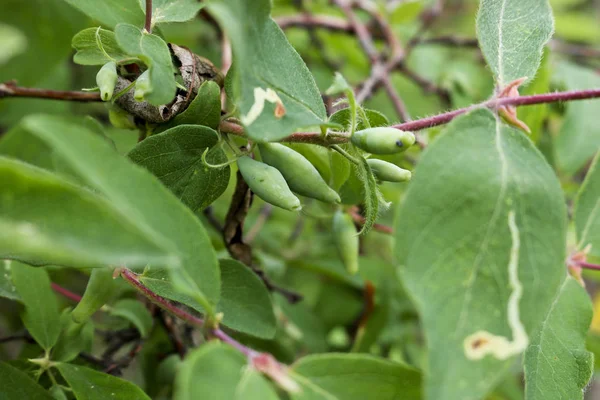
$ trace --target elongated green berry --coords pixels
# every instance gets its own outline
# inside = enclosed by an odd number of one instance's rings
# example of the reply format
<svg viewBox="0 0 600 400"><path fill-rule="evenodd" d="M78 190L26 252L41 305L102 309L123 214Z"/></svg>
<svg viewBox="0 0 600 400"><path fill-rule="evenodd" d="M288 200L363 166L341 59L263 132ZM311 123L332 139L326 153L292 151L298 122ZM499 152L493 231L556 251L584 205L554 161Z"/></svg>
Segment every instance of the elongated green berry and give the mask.
<svg viewBox="0 0 600 400"><path fill-rule="evenodd" d="M348 213L339 210L334 214L333 221L333 226L334 242L341 260L349 273L354 274L358 271L359 257L359 239L357 233L357 231L352 218Z"/></svg>
<svg viewBox="0 0 600 400"><path fill-rule="evenodd" d="M356 146L372 154L391 154L401 152L406 150L415 143L415 137L413 133L407 131L403 131L390 127L376 127L362 130L354 133L351 138L352 143Z"/></svg>
<svg viewBox="0 0 600 400"><path fill-rule="evenodd" d="M144 101L144 97L152 91L152 86L150 80L149 70L144 71L137 79L135 83L134 98L136 101L140 102Z"/></svg>
<svg viewBox="0 0 600 400"><path fill-rule="evenodd" d="M287 210L297 211L302 208L299 200L290 190L282 174L275 168L263 163L257 161L247 156L243 156L237 161L239 169L244 179L252 191L263 200L269 203Z"/></svg>
<svg viewBox="0 0 600 400"><path fill-rule="evenodd" d="M96 77L96 82L101 94L101 99L104 101L109 101L112 97L116 83L118 78L116 66L115 62L109 62L104 64L97 74Z"/></svg>
<svg viewBox="0 0 600 400"><path fill-rule="evenodd" d="M395 182L405 182L411 180L411 171L404 169L399 167L394 164L382 160L376 159L368 159L367 162L375 175L378 179L382 181Z"/></svg>
<svg viewBox="0 0 600 400"><path fill-rule="evenodd" d="M263 162L279 170L287 182L292 191L304 196L331 203L337 203L341 202L339 195L332 189L327 184L313 165L304 156L292 149L283 145L276 143L267 143L259 145L259 147Z"/></svg>

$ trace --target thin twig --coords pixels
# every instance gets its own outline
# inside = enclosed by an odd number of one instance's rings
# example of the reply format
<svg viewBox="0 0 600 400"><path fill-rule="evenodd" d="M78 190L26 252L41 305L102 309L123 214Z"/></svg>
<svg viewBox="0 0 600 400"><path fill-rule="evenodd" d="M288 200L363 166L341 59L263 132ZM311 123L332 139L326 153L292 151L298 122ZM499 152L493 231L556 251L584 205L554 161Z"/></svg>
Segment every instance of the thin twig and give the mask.
<svg viewBox="0 0 600 400"><path fill-rule="evenodd" d="M32 336L28 333L26 332L24 333L11 335L0 338L0 344L8 343L11 342L24 340L22 341L32 342L33 340Z"/></svg>
<svg viewBox="0 0 600 400"><path fill-rule="evenodd" d="M373 226L373 230L383 233L388 234L393 234L393 230L391 227L381 224L375 223ZM350 211L350 214L354 221L358 224L362 226L365 222L366 221L364 217L358 213L359 212L355 209L354 209Z"/></svg>
<svg viewBox="0 0 600 400"><path fill-rule="evenodd" d="M51 90L35 88L18 87L14 81L10 81L0 84L0 99L7 97L15 97L34 98L56 100L61 100L81 102L96 102L101 101L100 94L97 92L63 91Z"/></svg>
<svg viewBox="0 0 600 400"><path fill-rule="evenodd" d="M146 0L145 15L145 30L149 33L153 32L152 31L152 4L152 0Z"/></svg>
<svg viewBox="0 0 600 400"><path fill-rule="evenodd" d="M456 117L479 108L488 108L494 111L499 107L508 105L521 106L568 101L582 100L600 98L600 89L588 89L586 90L580 90L531 95L527 96L500 98L502 99L493 99L467 107L416 120L393 125L394 128L407 131L417 131L449 123ZM348 142L349 138L348 133L331 135L324 139L320 132L297 132L281 140L283 142L295 142L316 144L324 146ZM225 125L221 124L220 128L222 132L238 135L243 135L243 127L230 122Z"/></svg>
<svg viewBox="0 0 600 400"><path fill-rule="evenodd" d="M51 284L52 289L56 292L69 299L77 303L81 301L82 297L79 295L68 290L53 282Z"/></svg>

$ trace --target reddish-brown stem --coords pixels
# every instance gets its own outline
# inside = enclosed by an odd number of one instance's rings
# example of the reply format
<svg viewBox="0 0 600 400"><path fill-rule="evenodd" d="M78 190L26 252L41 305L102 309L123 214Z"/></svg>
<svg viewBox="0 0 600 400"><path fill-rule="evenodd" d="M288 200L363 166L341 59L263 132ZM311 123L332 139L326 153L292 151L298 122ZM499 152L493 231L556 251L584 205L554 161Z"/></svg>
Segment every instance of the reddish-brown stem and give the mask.
<svg viewBox="0 0 600 400"><path fill-rule="evenodd" d="M4 97L16 97L33 98L57 100L61 100L81 102L96 102L101 101L100 94L97 92L63 91L51 90L35 88L29 88L17 86L15 82L6 82L0 84L0 99Z"/></svg>
<svg viewBox="0 0 600 400"><path fill-rule="evenodd" d="M149 33L153 32L152 31L152 0L146 0L145 15L145 30Z"/></svg>
<svg viewBox="0 0 600 400"><path fill-rule="evenodd" d="M82 297L79 295L68 290L53 282L51 284L52 289L56 292L69 299L75 302L77 302L81 301Z"/></svg>
<svg viewBox="0 0 600 400"><path fill-rule="evenodd" d="M576 262L576 264L581 268L585 269L600 270L600 265L596 264L594 264L582 261Z"/></svg>
<svg viewBox="0 0 600 400"><path fill-rule="evenodd" d="M373 226L373 230L383 233L388 234L393 234L393 230L391 227L384 225L375 223ZM350 214L354 221L358 224L362 226L365 222L366 221L364 217L359 214L356 210L351 210Z"/></svg>
<svg viewBox="0 0 600 400"><path fill-rule="evenodd" d="M586 90L580 90L550 93L516 97L511 97L489 100L482 103L421 119L395 125L393 127L401 130L412 131L420 130L448 123L456 117L478 108L488 108L494 110L502 106L519 106L568 101L598 98L600 97L600 89L590 89Z"/></svg>
<svg viewBox="0 0 600 400"><path fill-rule="evenodd" d="M158 295L145 286L139 279L137 274L125 268L121 268L120 274L123 279L140 293L146 297L152 302L158 306L179 318L195 326L200 327L204 327L204 320L178 307L166 299ZM234 339L218 328L214 328L209 331L211 335L228 344L237 349L245 355L249 357L253 357L259 354L258 352L245 346Z"/></svg>

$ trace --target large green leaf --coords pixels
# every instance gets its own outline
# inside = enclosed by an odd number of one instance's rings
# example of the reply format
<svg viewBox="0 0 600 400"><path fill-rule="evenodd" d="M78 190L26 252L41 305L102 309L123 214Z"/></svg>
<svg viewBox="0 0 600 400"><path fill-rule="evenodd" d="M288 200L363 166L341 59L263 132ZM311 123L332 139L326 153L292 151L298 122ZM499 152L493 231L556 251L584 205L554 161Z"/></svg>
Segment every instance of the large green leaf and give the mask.
<svg viewBox="0 0 600 400"><path fill-rule="evenodd" d="M49 350L57 342L61 327L57 300L51 288L51 282L45 269L32 267L18 262L13 262L11 268L12 279L19 294L25 306L25 310L22 316L23 322L28 331L40 346L46 350Z"/></svg>
<svg viewBox="0 0 600 400"><path fill-rule="evenodd" d="M150 103L158 106L169 103L175 97L176 85L174 74L174 67L172 63L171 54L166 42L157 35L150 34L135 26L123 23L116 26L115 31L116 39L118 44L124 52L132 56L140 58L149 68L151 91L145 95L145 99Z"/></svg>
<svg viewBox="0 0 600 400"><path fill-rule="evenodd" d="M477 35L481 49L500 87L504 86L514 80L524 77L532 79L535 75L541 60L544 45L548 42L553 32L553 21L552 10L547 0L482 0L477 17Z"/></svg>
<svg viewBox="0 0 600 400"><path fill-rule="evenodd" d="M152 6L152 17L151 21L153 26L156 24L174 22L184 22L193 18L204 5L196 0L154 0ZM138 0L141 8L145 12L146 0Z"/></svg>
<svg viewBox="0 0 600 400"><path fill-rule="evenodd" d="M147 234L152 235L169 248L175 248L181 258L183 268L168 268L169 276L176 281L178 289L203 302L207 300L216 305L219 296L220 282L217 258L207 233L200 222L191 211L145 170L119 155L109 143L81 125L62 118L46 116L30 116L25 119L21 125L10 132L0 142L0 153L5 153L43 166L58 168L64 173L75 178L105 196L121 213L144 227ZM156 269L170 264L154 263Z"/></svg>
<svg viewBox="0 0 600 400"><path fill-rule="evenodd" d="M172 190L179 199L194 211L201 211L218 198L225 190L229 181L230 173L230 167L216 169L205 166L202 160L202 155L204 151L213 147L218 141L218 134L212 129L204 126L194 125L180 125L159 134L151 136L137 145L128 155L131 160L147 169L160 179L163 184ZM222 163L227 160L224 153L218 146L207 153L207 161L212 164Z"/></svg>
<svg viewBox="0 0 600 400"><path fill-rule="evenodd" d="M396 399L411 400L421 399L421 374L416 370L407 366L371 356L355 354L328 354L324 355L315 355L304 357L292 366L292 377L302 386L302 391L291 395L293 399L302 400L315 399L331 400L335 399L352 400L361 400L375 397L379 400L392 400Z"/></svg>
<svg viewBox="0 0 600 400"><path fill-rule="evenodd" d="M63 363L58 363L56 367L72 389L77 400L151 400L139 387L132 383L123 379L82 366Z"/></svg>
<svg viewBox="0 0 600 400"><path fill-rule="evenodd" d="M0 260L0 297L8 299L23 302L17 291L12 281L11 270L13 264L13 260ZM18 266L19 263L15 264Z"/></svg>
<svg viewBox="0 0 600 400"><path fill-rule="evenodd" d="M130 57L124 52L120 48L117 44L115 34L111 31L97 27L95 28L88 28L77 33L73 38L71 43L76 52L73 59L75 63L83 65L102 65L110 61L113 61L118 63Z"/></svg>
<svg viewBox="0 0 600 400"><path fill-rule="evenodd" d="M233 79L234 94L233 99L239 108L242 120L250 137L258 141L273 141L283 138L298 129L323 123L326 118L326 112L318 89L310 72L298 54L290 44L277 24L270 17L270 0L257 0L250 2L243 0L210 0L207 8L226 32L232 43L234 62L228 79ZM283 116L276 105L280 101L286 110Z"/></svg>
<svg viewBox="0 0 600 400"><path fill-rule="evenodd" d="M584 250L587 246L591 246L589 254L595 257L600 257L600 157L600 152L599 150L592 164L588 170L586 177L578 193L575 204L574 219L578 243L578 250Z"/></svg>
<svg viewBox="0 0 600 400"><path fill-rule="evenodd" d="M230 346L214 341L204 345L189 354L179 369L176 379L173 400L194 400L198 399L209 400L235 399L236 388L242 377L243 369L247 362L245 357Z"/></svg>
<svg viewBox="0 0 600 400"><path fill-rule="evenodd" d="M0 399L7 400L27 399L28 400L53 400L53 397L30 377L25 373L18 369L4 362L0 362Z"/></svg>
<svg viewBox="0 0 600 400"><path fill-rule="evenodd" d="M538 399L542 400L563 399L583 399L584 389L593 375L593 354L585 349L586 336L593 314L593 310L589 296L576 280L568 276L560 288L547 316L544 320L538 333L532 337L531 343L525 354L524 362L526 386L526 399L531 400Z"/></svg>
<svg viewBox="0 0 600 400"><path fill-rule="evenodd" d="M220 263L222 284L221 289L221 298L217 310L224 313L223 324L235 330L249 334L257 337L269 339L274 337L276 329L276 321L269 292L259 277L247 267L239 262L231 259L222 259Z"/></svg>
<svg viewBox="0 0 600 400"><path fill-rule="evenodd" d="M63 0L81 11L107 28L111 29L120 23L127 23L142 26L144 22L144 14L139 6L138 0Z"/></svg>
<svg viewBox="0 0 600 400"><path fill-rule="evenodd" d="M49 172L16 160L0 157L0 210L0 257L16 259L33 264L55 264L71 266L91 265L95 266L120 265L143 266L150 262L178 264L178 257L176 251L145 231L145 227L120 212L107 200L85 189L74 185Z"/></svg>
<svg viewBox="0 0 600 400"><path fill-rule="evenodd" d="M49 88L57 90L69 90L73 83L68 74L67 64L71 54L70 40L73 35L86 26L87 20L82 14L72 8L62 0L1 0L0 22L19 30L26 39L16 54L7 62L0 66L0 83L15 79L21 86ZM46 99L4 98L0 103L0 122L6 126L15 123L24 116L33 112L59 113L68 111L71 105L67 102L50 102ZM3 54L9 51L6 47L2 47Z"/></svg>
<svg viewBox="0 0 600 400"><path fill-rule="evenodd" d="M429 370L425 386L427 399L477 399L483 397L508 368L516 356L526 349L529 337L544 317L565 274L566 211L560 185L552 170L528 138L519 131L502 124L489 110L478 110L453 121L446 130L426 151L418 165L395 224L395 253L407 291L412 296L421 315L429 351L428 360Z"/></svg>
<svg viewBox="0 0 600 400"><path fill-rule="evenodd" d="M583 167L593 156L600 147L600 126L597 120L597 116L600 112L600 101L592 99L581 101L567 102L566 107L566 113L555 144L557 164L560 169L566 173L573 174ZM600 77L594 70L564 62L557 67L557 76L569 90L581 90L600 87Z"/></svg>
<svg viewBox="0 0 600 400"><path fill-rule="evenodd" d="M276 329L276 321L270 296L264 284L257 275L244 265L232 259L221 259L220 263L221 279L221 296L216 310L224 314L222 324L237 331L261 338L269 339L274 336ZM190 297L176 291L164 270L159 270L148 268L140 278L141 282L157 294L185 304L201 313L205 311L203 306Z"/></svg>

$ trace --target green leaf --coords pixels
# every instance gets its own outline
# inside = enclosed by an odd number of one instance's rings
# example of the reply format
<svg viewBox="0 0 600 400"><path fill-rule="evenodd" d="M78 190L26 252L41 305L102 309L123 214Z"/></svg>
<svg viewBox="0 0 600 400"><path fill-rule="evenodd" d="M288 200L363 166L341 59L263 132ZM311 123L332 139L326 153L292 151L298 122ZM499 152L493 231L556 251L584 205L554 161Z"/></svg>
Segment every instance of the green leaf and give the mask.
<svg viewBox="0 0 600 400"><path fill-rule="evenodd" d="M33 400L53 400L53 397L30 377L25 373L18 369L4 362L0 362L0 379L2 383L0 386L0 398L7 400L18 400L22 399Z"/></svg>
<svg viewBox="0 0 600 400"><path fill-rule="evenodd" d="M266 379L260 373L253 369L247 368L244 372L237 387L234 400L280 400L276 392Z"/></svg>
<svg viewBox="0 0 600 400"><path fill-rule="evenodd" d="M566 103L566 113L558 136L555 142L556 158L559 169L568 174L573 174L582 168L594 155L600 146L600 127L596 117L600 111L600 102L593 100L587 100L570 102ZM600 77L594 70L563 62L557 67L557 78L565 84L567 90L582 90L596 87L600 87Z"/></svg>
<svg viewBox="0 0 600 400"><path fill-rule="evenodd" d="M131 220L121 213L108 201L83 188L76 186L51 173L16 160L0 157L0 181L4 182L0 187L0 228L0 257L11 258L38 265L50 263L71 266L93 265L102 266L111 264L141 266L151 262L177 263L177 255L158 240L144 232L144 226Z"/></svg>
<svg viewBox="0 0 600 400"><path fill-rule="evenodd" d="M232 329L265 339L270 339L275 336L276 328L276 321L269 293L261 279L247 267L239 262L231 259L221 259L220 263L221 273L221 298L216 310L224 313L223 324Z"/></svg>
<svg viewBox="0 0 600 400"><path fill-rule="evenodd" d="M152 6L152 27L156 24L174 22L184 22L193 19L200 9L204 8L204 4L199 3L197 0L154 0ZM139 0L140 8L145 11L146 4L146 0Z"/></svg>
<svg viewBox="0 0 600 400"><path fill-rule="evenodd" d="M22 300L17 291L17 290L12 281L11 270L13 264L13 260L1 260L0 265L0 297L5 298L11 300L22 302Z"/></svg>
<svg viewBox="0 0 600 400"><path fill-rule="evenodd" d="M89 320L81 322L76 322L72 317L72 313L69 309L65 309L61 316L61 333L57 342L52 351L52 360L55 361L67 362L72 360L78 356L83 351L90 351L94 338L94 324Z"/></svg>
<svg viewBox="0 0 600 400"><path fill-rule="evenodd" d="M57 300L51 288L51 282L45 269L32 267L18 262L13 262L11 266L12 279L17 290L25 306L25 310L22 316L23 323L31 335L42 348L48 350L54 346L58 339L60 332L60 317Z"/></svg>
<svg viewBox="0 0 600 400"><path fill-rule="evenodd" d="M566 211L561 188L556 176L543 157L526 136L516 129L500 123L489 110L479 110L454 120L425 152L418 165L395 223L395 253L406 289L414 300L421 317L428 345L428 373L425 385L427 399L472 399L484 397L518 354L525 350L529 337L544 317L565 274Z"/></svg>
<svg viewBox="0 0 600 400"><path fill-rule="evenodd" d="M76 322L82 322L87 320L108 301L118 292L118 286L113 277L114 270L109 268L97 268L92 271L85 291L81 299L71 314L72 319Z"/></svg>
<svg viewBox="0 0 600 400"><path fill-rule="evenodd" d="M72 389L77 400L150 400L150 398L137 386L130 382L86 367L64 363L58 363L56 367Z"/></svg>
<svg viewBox="0 0 600 400"><path fill-rule="evenodd" d="M290 44L277 24L270 17L270 0L258 0L250 2L246 0L211 0L208 4L208 9L226 32L232 44L234 60L232 69L227 78L233 86L233 100L238 107L248 135L258 141L273 141L281 139L300 128L322 124L326 119L326 112L318 89L310 72L298 54ZM280 102L285 109L284 116L276 105Z"/></svg>
<svg viewBox="0 0 600 400"><path fill-rule="evenodd" d="M152 104L157 106L169 103L175 96L176 88L176 84L174 76L174 67L172 63L171 54L166 42L158 36L143 31L135 26L128 24L118 24L115 29L116 40L119 46L129 55L140 58L145 63L149 70L151 87L151 91L146 93L145 100Z"/></svg>
<svg viewBox="0 0 600 400"><path fill-rule="evenodd" d="M27 46L27 38L22 31L15 27L0 22L0 46L3 50L0 56L0 66L8 62L12 58L24 52Z"/></svg>
<svg viewBox="0 0 600 400"><path fill-rule="evenodd" d="M537 334L532 337L531 343L525 354L524 363L526 387L526 398L530 400L541 399L545 400L560 399L583 399L584 390L593 375L593 354L585 350L586 335L593 317L593 309L588 294L575 279L568 276L559 290L552 305Z"/></svg>
<svg viewBox="0 0 600 400"><path fill-rule="evenodd" d="M105 27L112 29L119 23L126 23L143 26L144 22L144 14L139 7L138 0L63 0L84 13L93 19L100 22Z"/></svg>
<svg viewBox="0 0 600 400"><path fill-rule="evenodd" d="M132 299L123 299L111 306L110 314L114 316L123 318L132 323L140 333L140 335L144 338L148 337L153 325L153 319L148 309L139 301Z"/></svg>
<svg viewBox="0 0 600 400"><path fill-rule="evenodd" d="M86 26L87 22L85 17L62 0L2 0L1 4L0 21L17 29L25 36L26 42L20 48L21 52L17 54L13 52L13 57L0 66L0 83L15 79L22 87L51 88L57 90L68 90L73 89L67 64L72 52L70 41L73 35ZM16 99L4 98L0 103L0 123L6 127L16 123L23 117L33 112L67 113L71 105L67 102L51 101L44 99ZM4 56L9 49L3 46L1 52Z"/></svg>
<svg viewBox="0 0 600 400"><path fill-rule="evenodd" d="M220 96L221 90L217 83L213 81L206 81L200 87L195 97L185 111L177 115L170 121L158 127L160 129L168 129L180 125L203 125L217 130L221 117L221 100Z"/></svg>
<svg viewBox="0 0 600 400"><path fill-rule="evenodd" d="M600 161L600 150L596 155L592 164L588 170L586 177L579 190L575 203L574 217L575 227L578 242L577 246L578 250L583 250L588 246L592 246L588 254L596 257L600 257Z"/></svg>
<svg viewBox="0 0 600 400"><path fill-rule="evenodd" d="M124 215L145 227L145 232L160 241L164 246L177 249L183 268L167 268L179 291L199 300L204 305L216 304L219 296L220 280L217 258L207 233L201 223L190 210L186 207L155 178L145 170L119 155L109 143L84 127L65 119L47 116L30 116L17 128L5 135L0 143L0 153L5 152L28 161L48 166L60 165L63 172L76 178L104 196ZM153 268L162 268L175 264L163 263L153 263ZM28 146L19 146L24 140Z"/></svg>
<svg viewBox="0 0 600 400"><path fill-rule="evenodd" d="M519 78L526 77L531 80L535 75L541 60L544 45L548 42L553 32L553 22L552 9L546 0L481 0L477 18L477 35L481 49L496 79L498 86L502 87Z"/></svg>
<svg viewBox="0 0 600 400"><path fill-rule="evenodd" d="M229 346L215 341L205 344L188 355L179 369L175 383L173 400L194 400L198 399L212 400L235 399L236 388L242 377L243 368L246 364L246 359L241 353Z"/></svg>
<svg viewBox="0 0 600 400"><path fill-rule="evenodd" d="M161 180L164 185L173 191L176 196L193 211L201 211L218 198L225 190L229 181L230 173L230 167L216 169L205 166L202 160L202 155L206 149L211 149L206 156L208 162L212 164L224 163L227 159L220 147L214 147L218 141L218 134L211 128L195 125L180 125L158 134L151 136L138 144L128 155L131 160L147 169Z"/></svg>
<svg viewBox="0 0 600 400"><path fill-rule="evenodd" d="M421 374L416 370L407 366L371 356L355 354L327 354L307 356L301 359L292 366L292 376L302 387L302 392L291 395L296 400L321 399L329 399L360 400L372 398L375 392L378 400L390 400L399 399L414 400L421 399Z"/></svg>
<svg viewBox="0 0 600 400"><path fill-rule="evenodd" d="M72 60L77 64L86 65L102 65L110 61L120 63L124 60L130 58L126 53L121 50L116 41L115 34L111 31L98 27L96 28L88 28L77 33L72 40L72 47L77 51Z"/></svg>

